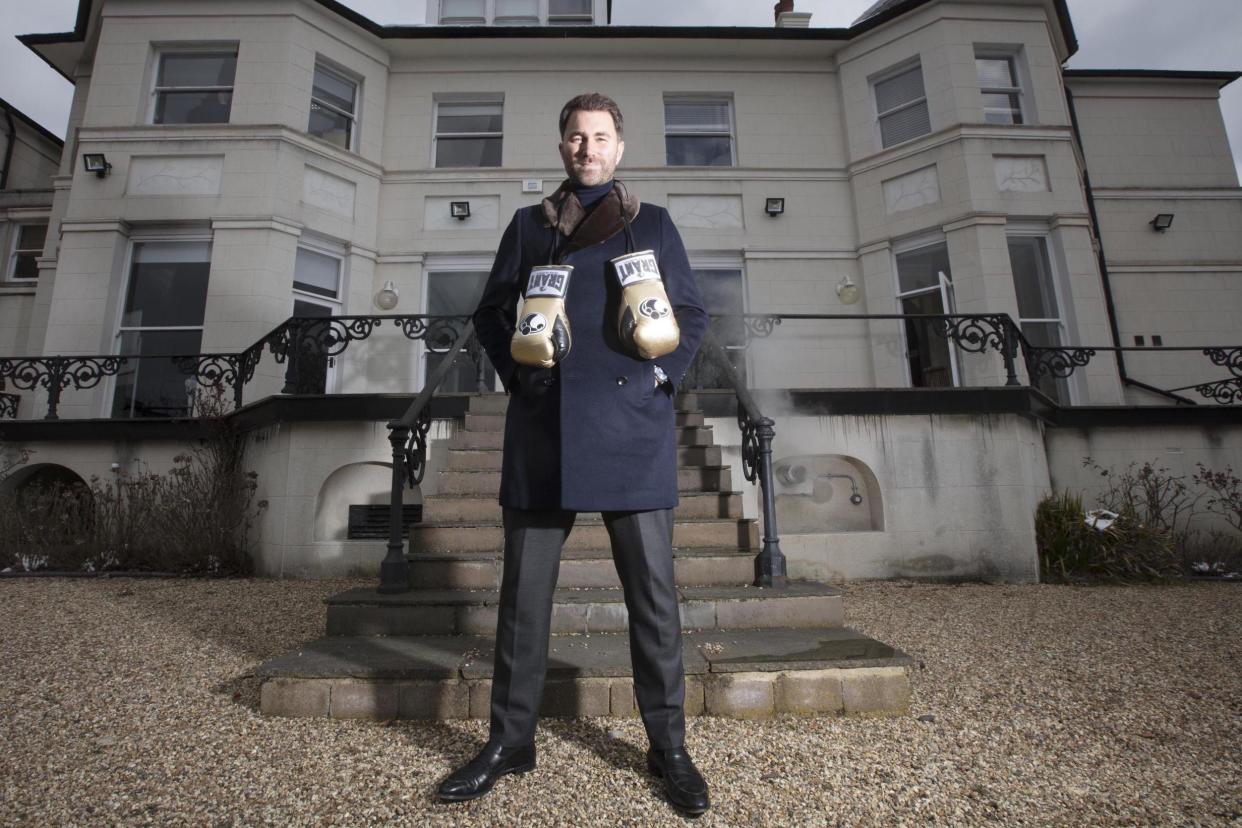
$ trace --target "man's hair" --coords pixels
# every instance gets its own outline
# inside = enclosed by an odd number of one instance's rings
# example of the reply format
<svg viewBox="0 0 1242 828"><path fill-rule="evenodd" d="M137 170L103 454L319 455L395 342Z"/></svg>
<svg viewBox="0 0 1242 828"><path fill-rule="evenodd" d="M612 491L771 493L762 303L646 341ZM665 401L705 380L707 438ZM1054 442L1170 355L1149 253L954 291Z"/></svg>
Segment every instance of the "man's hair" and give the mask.
<svg viewBox="0 0 1242 828"><path fill-rule="evenodd" d="M609 97L600 93L591 92L579 95L567 102L560 113L559 122L559 134L563 137L567 123L572 115L578 111L604 111L610 113L619 139L623 136L623 116L616 102Z"/></svg>

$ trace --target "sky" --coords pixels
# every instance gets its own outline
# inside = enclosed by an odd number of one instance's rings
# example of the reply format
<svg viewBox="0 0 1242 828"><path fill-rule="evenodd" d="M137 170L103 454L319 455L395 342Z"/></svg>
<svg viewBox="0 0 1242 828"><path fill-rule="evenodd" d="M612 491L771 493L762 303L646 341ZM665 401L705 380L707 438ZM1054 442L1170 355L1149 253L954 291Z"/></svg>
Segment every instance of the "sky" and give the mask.
<svg viewBox="0 0 1242 828"><path fill-rule="evenodd" d="M1242 0L1067 0L1080 48L1068 68L1242 70ZM16 34L70 31L73 27L79 0L0 0L0 96L55 134L64 137L72 86L15 38ZM613 22L617 25L674 25L771 26L773 0L613 0ZM425 0L343 0L344 4L382 25L425 23ZM796 0L797 11L812 13L811 26L846 27L874 0ZM1234 157L1242 179L1242 82L1241 78L1222 91L1221 103Z"/></svg>

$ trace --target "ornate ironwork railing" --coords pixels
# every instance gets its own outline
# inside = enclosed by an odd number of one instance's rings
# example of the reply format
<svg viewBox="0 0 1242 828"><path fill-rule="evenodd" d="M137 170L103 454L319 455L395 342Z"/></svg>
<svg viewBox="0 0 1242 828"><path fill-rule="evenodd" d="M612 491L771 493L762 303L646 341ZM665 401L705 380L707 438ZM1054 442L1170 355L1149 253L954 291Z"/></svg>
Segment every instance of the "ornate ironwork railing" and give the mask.
<svg viewBox="0 0 1242 828"><path fill-rule="evenodd" d="M699 350L708 359L714 361L737 397L737 420L741 434L742 461L743 475L748 482L759 484L763 516L763 545L754 562L754 586L784 588L787 584L787 571L786 560L780 548L774 497L774 485L772 473L772 441L775 436L774 421L762 414L745 384L738 375L721 344L709 328Z"/></svg>
<svg viewBox="0 0 1242 828"><path fill-rule="evenodd" d="M726 352L746 349L755 339L767 339L790 321L863 322L875 320L896 320L908 325L920 325L967 353L997 352L1001 355L1006 386L1022 385L1017 371L1018 357L1026 371L1028 384L1038 386L1046 379L1066 380L1099 353L1121 351L1149 354L1165 352L1199 353L1207 357L1212 365L1225 368L1232 376L1219 379L1202 380L1176 388L1164 389L1148 386L1152 390L1188 403L1194 401L1178 396L1178 392L1193 390L1204 398L1223 404L1242 404L1242 346L1143 346L1125 347L1076 345L1042 346L1033 344L1008 314L734 314L712 315L713 327L727 340L723 346Z"/></svg>
<svg viewBox="0 0 1242 828"><path fill-rule="evenodd" d="M0 419L16 419L20 395L8 393L0 393Z"/></svg>
<svg viewBox="0 0 1242 828"><path fill-rule="evenodd" d="M440 353L456 336L469 317L462 315L372 315L324 317L291 317L238 353L92 355L88 356L0 357L0 389L6 381L21 390L46 390L48 405L45 419L57 419L62 390L85 390L96 386L105 377L118 375L125 367L158 364L169 366L194 386L220 395L229 394L235 408L243 405L245 385L252 380L265 350L270 352L277 364L286 365L282 394L322 394L327 362L343 353L352 343L365 340L388 321L397 327L407 340L423 340L432 352ZM189 399L184 397L165 406L156 416L194 415ZM151 407L130 406L129 411L153 412Z"/></svg>
<svg viewBox="0 0 1242 828"><path fill-rule="evenodd" d="M401 593L409 590L409 565L405 555L402 521L404 488L420 485L426 469L427 439L431 424L431 400L463 353L475 362L477 390L486 392L482 362L484 352L474 332L472 321L467 321L443 350L435 350L440 343L427 345L437 353L452 354L438 366L403 416L388 423L392 453L392 477L390 499L390 520L387 553L381 564L379 593Z"/></svg>

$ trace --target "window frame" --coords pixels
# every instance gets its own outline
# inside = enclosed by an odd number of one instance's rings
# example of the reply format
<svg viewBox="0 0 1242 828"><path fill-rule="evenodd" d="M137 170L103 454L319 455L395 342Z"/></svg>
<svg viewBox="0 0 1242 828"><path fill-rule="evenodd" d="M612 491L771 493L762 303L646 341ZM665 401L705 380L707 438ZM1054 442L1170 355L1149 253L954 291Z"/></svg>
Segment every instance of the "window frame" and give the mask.
<svg viewBox="0 0 1242 828"><path fill-rule="evenodd" d="M665 147L665 167L706 169L711 168L702 165L676 164L670 163L667 141L668 137L698 138L723 136L729 138L730 160L729 165L713 165L723 167L738 167L738 156L736 119L733 93L690 92L665 92L662 99L663 107ZM668 122L668 107L670 103L706 103L717 104L723 102L727 106L728 132L671 132Z"/></svg>
<svg viewBox="0 0 1242 828"><path fill-rule="evenodd" d="M6 246L7 260L5 266L3 279L7 284L23 286L37 285L39 280L37 259L42 256L46 246L47 232L50 227L50 221L46 220L41 221L24 219L6 222L10 232L9 238ZM36 252L34 248L19 248L19 244L23 227L44 226L44 243ZM35 253L36 265L36 275L32 277L16 276L18 257L23 253L33 252Z"/></svg>
<svg viewBox="0 0 1242 828"><path fill-rule="evenodd" d="M894 293L895 313L905 315L903 300L933 294L941 296L942 313L948 315L956 314L952 267L947 237L938 232L908 238L890 247L890 256ZM943 247L950 266L950 272L935 285L907 290L902 289L898 257L934 247ZM908 336L908 322L901 320L898 327L901 335L902 351L902 365L906 386L910 388L936 388L945 386L914 386L910 363L910 344ZM962 368L957 346L950 338L945 338L949 361L951 388L963 387Z"/></svg>
<svg viewBox="0 0 1242 828"><path fill-rule="evenodd" d="M984 122L1000 126L1009 125L1024 125L1032 122L1030 115L1025 89L1028 85L1020 46L998 46L982 44L974 44L974 56ZM1009 63L1011 79L1016 83L1014 87L985 87L978 70L978 60L1005 60ZM1006 122L988 121L988 108L984 101L987 94L1002 94L1015 96L1017 102L1016 115L1019 120Z"/></svg>
<svg viewBox="0 0 1242 828"><path fill-rule="evenodd" d="M1054 318L1024 318L1016 305L1017 291L1016 274L1011 271L1015 294L1016 323L1020 331L1023 323L1056 323L1060 341L1056 347L1071 348L1076 346L1069 344L1069 336L1072 310L1066 301L1068 286L1062 284L1063 276L1059 259L1059 250L1054 241L1054 236L1047 225L1011 223L1006 228L1006 250L1008 255L1010 240L1017 238L1042 240L1044 254L1048 269L1048 278L1051 283L1051 292L1058 316ZM1063 384L1067 398L1063 404L1074 405L1080 397L1081 372L1077 371L1065 380L1054 380Z"/></svg>
<svg viewBox="0 0 1242 828"><path fill-rule="evenodd" d="M421 313L430 315L430 289L433 275L456 273L482 274L485 289L487 278L493 263L491 258L480 255L462 254L464 255L439 255L429 256L423 261L421 294L420 301ZM414 387L419 390L425 388L430 373L428 366L430 352L427 348L424 340L418 340L419 354L414 367ZM485 360L485 371L491 371L493 375L493 391L505 391L499 375L489 361ZM521 296L515 315L520 315ZM462 353L466 353L467 349L463 347Z"/></svg>
<svg viewBox="0 0 1242 828"><path fill-rule="evenodd" d="M870 97L875 116L875 139L883 151L918 139L934 132L926 86L926 76L922 71L921 54L915 56L888 68L869 78ZM922 89L921 96L881 112L876 87L885 82L894 79L913 70L918 70ZM883 119L921 105L925 106L928 127L926 132L888 144L884 143Z"/></svg>
<svg viewBox="0 0 1242 828"><path fill-rule="evenodd" d="M483 13L481 17L446 17L444 10L446 0L427 3L428 9L427 21L428 25L455 26L567 26L597 25L600 11L597 0L589 0L589 11L584 14L574 14L554 15L550 13L550 0L535 0L535 14L528 16L498 16L497 11L497 0L483 0Z"/></svg>
<svg viewBox="0 0 1242 828"><path fill-rule="evenodd" d="M116 304L110 353L120 356L132 356L121 352L122 336L125 331L158 330L162 331L195 330L200 332L198 352L202 352L202 336L206 323L206 306L211 287L210 273L214 250L214 235L210 228L174 229L163 231L157 228L151 228L143 232L136 232L128 238L123 265L124 269ZM134 256L137 245L147 243L203 243L207 244L208 283L204 301L204 321L196 326L125 326L124 321L126 300L133 273ZM100 416L109 419L117 419L112 416L119 373L108 376L102 397Z"/></svg>
<svg viewBox="0 0 1242 828"><path fill-rule="evenodd" d="M504 93L481 93L483 94L435 96L433 103L431 169L498 169L504 166L504 136L505 108ZM500 106L501 128L499 132L453 133L441 133L439 127L440 109L443 104L454 105L481 105L492 104ZM500 159L496 165L447 166L438 166L439 143L442 138L496 138L500 143Z"/></svg>
<svg viewBox="0 0 1242 828"><path fill-rule="evenodd" d="M688 255L691 271L700 287L699 272L736 272L738 276L738 284L742 307L740 312L745 314L750 312L749 286L745 258L741 253L714 252L695 252ZM721 346L729 357L738 356L741 361L741 371L743 383L749 387L749 379L753 377L754 368L751 351L744 340L741 344L728 344L721 341ZM678 391L688 388L701 388L697 384L699 377L690 375L688 370L686 385ZM731 359L731 363L737 368L739 364ZM690 371L698 360L692 362ZM711 309L705 308L710 315Z"/></svg>
<svg viewBox="0 0 1242 828"><path fill-rule="evenodd" d="M152 44L153 52L151 62L149 91L144 123L153 126L202 126L231 123L233 98L236 88L236 68L240 58L240 41L221 41L219 42L168 42ZM234 74L233 83L228 86L161 87L159 84L162 59L167 54L196 54L194 53L221 54L231 54L234 59ZM169 91L226 91L230 92L229 107L229 117L226 121L193 123L177 122L169 123L155 121L160 93Z"/></svg>
<svg viewBox="0 0 1242 828"><path fill-rule="evenodd" d="M359 145L359 110L361 105L363 85L362 79L320 55L316 54L312 77L310 96L310 106L318 105L330 111L347 117L350 124L348 145L343 148L327 139L310 132L310 109L308 106L308 117L307 134L346 151L356 153ZM341 81L352 84L354 88L354 112L346 112L331 103L316 99L314 91L314 75L321 70Z"/></svg>

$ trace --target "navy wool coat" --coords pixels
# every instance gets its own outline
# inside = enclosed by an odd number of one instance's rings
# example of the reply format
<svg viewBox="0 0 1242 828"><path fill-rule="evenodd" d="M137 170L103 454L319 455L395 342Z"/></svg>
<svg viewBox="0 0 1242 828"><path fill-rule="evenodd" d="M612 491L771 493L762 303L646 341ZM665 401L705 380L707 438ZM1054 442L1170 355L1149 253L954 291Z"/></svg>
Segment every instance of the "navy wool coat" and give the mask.
<svg viewBox="0 0 1242 828"><path fill-rule="evenodd" d="M558 258L573 268L565 306L572 334L571 352L550 370L516 364L509 353L517 306L532 266L547 264L554 233L539 204L518 210L504 233L487 283L473 318L480 341L509 393L499 503L506 508L587 511L632 511L671 508L677 505L677 456L673 388L667 383L655 388L654 366L658 364L672 383L679 386L701 342L709 321L681 239L665 208L643 204L631 223L637 250L654 249L680 332L679 348L653 361L628 356L617 338L617 312L621 291L609 260L627 253L624 232Z"/></svg>

